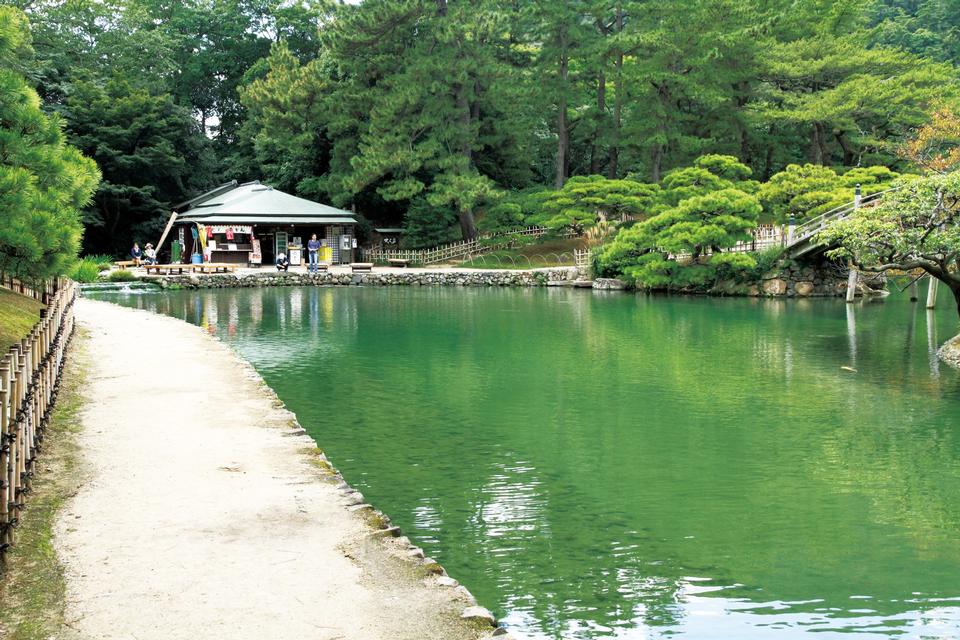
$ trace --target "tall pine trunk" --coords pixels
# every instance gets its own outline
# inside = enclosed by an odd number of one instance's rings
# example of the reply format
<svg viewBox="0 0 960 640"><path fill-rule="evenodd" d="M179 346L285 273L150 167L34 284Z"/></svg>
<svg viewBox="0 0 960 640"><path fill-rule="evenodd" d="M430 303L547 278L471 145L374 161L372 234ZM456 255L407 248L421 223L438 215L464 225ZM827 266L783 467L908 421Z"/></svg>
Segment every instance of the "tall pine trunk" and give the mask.
<svg viewBox="0 0 960 640"><path fill-rule="evenodd" d="M822 165L829 159L829 150L826 145L824 127L822 123L818 122L814 122L812 127L810 147L811 161L813 164Z"/></svg>
<svg viewBox="0 0 960 640"><path fill-rule="evenodd" d="M562 29L560 36L560 56L558 72L561 90L558 102L557 130L558 134L556 161L555 189L559 189L563 187L568 173L569 133L567 118L567 86L569 71L569 60L567 48L567 33Z"/></svg>
<svg viewBox="0 0 960 640"><path fill-rule="evenodd" d="M598 113L596 125L594 132L590 155L590 172L592 175L600 173L600 140L606 107L606 77L602 69L599 73L597 83L597 107Z"/></svg>
<svg viewBox="0 0 960 640"><path fill-rule="evenodd" d="M663 145L659 143L655 143L653 147L651 161L651 178L652 182L656 183L660 181L663 155Z"/></svg>
<svg viewBox="0 0 960 640"><path fill-rule="evenodd" d="M473 164L471 140L471 128L474 110L471 106L466 85L462 83L457 85L456 92L456 106L459 113L461 128L461 153L465 159L465 167L469 170L473 170ZM457 211L463 239L468 240L477 237L477 231L472 208L463 206Z"/></svg>
<svg viewBox="0 0 960 640"><path fill-rule="evenodd" d="M612 140L608 154L608 179L616 179L618 174L619 148L622 125L622 112L624 100L623 91L623 71L624 53L618 46L615 56L615 70L614 91L615 89L613 116L613 133ZM624 23L624 15L622 5L618 2L616 10L615 30L618 35L622 32Z"/></svg>

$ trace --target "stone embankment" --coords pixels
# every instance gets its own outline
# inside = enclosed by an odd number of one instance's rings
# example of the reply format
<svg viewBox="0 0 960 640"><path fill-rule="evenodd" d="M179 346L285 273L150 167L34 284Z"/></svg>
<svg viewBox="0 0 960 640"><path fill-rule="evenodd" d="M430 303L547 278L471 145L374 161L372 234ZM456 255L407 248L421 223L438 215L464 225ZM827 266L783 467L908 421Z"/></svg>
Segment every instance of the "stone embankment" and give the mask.
<svg viewBox="0 0 960 640"><path fill-rule="evenodd" d="M815 265L790 264L782 269L765 276L760 284L751 287L747 295L771 297L836 297L845 296L847 287L847 271L833 264ZM860 273L858 278L857 291L859 295L877 295L885 288L886 278L881 275Z"/></svg>
<svg viewBox="0 0 960 640"><path fill-rule="evenodd" d="M582 272L575 267L560 267L545 269L521 270L405 270L375 271L371 273L356 273L330 272L314 274L289 272L283 273L267 270L237 274L205 275L153 276L142 279L147 282L154 282L163 288L226 288L280 286L546 286L550 283L564 281L575 281Z"/></svg>
<svg viewBox="0 0 960 640"><path fill-rule="evenodd" d="M629 283L616 278L600 278L589 280L585 269L576 267L560 267L524 270L410 269L387 269L364 273L352 273L339 268L333 271L313 274L302 272L277 272L265 267L261 270L246 270L233 274L204 275L192 274L164 276L148 276L141 279L167 289L242 288L284 286L415 286L509 287L567 286L609 290L633 289ZM821 297L840 297L845 295L847 284L847 271L837 264L826 262L820 264L803 264L790 263L767 274L755 283L724 281L712 288L700 288L679 293L788 298ZM861 274L858 281L858 295L880 295L886 286L886 278L872 274Z"/></svg>

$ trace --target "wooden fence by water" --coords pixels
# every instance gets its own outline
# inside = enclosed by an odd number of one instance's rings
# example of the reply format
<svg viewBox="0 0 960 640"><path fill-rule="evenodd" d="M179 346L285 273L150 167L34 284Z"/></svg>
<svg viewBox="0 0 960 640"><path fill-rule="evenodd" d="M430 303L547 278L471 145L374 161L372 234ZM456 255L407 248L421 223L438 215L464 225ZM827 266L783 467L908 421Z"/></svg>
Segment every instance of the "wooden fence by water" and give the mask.
<svg viewBox="0 0 960 640"><path fill-rule="evenodd" d="M41 312L40 319L27 336L9 350L0 361L0 557L14 542L14 532L23 511L30 491L36 458L40 450L44 432L58 393L66 349L74 330L74 304L77 293L76 283L63 277L36 288L13 278L0 275L0 286L42 301L46 306Z"/></svg>

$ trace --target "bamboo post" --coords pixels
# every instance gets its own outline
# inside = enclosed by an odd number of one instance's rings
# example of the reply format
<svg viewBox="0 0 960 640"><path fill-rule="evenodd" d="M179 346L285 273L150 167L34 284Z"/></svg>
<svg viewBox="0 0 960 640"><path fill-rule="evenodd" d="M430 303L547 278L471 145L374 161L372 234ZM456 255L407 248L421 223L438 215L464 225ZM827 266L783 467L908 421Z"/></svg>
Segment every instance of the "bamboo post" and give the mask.
<svg viewBox="0 0 960 640"><path fill-rule="evenodd" d="M855 301L857 280L858 280L858 273L856 268L851 266L848 277L846 295L846 302L851 303Z"/></svg>
<svg viewBox="0 0 960 640"><path fill-rule="evenodd" d="M936 304L937 293L939 280L932 276L928 276L929 283L928 286L928 292L926 304L926 309L934 309Z"/></svg>
<svg viewBox="0 0 960 640"><path fill-rule="evenodd" d="M21 345L21 350L18 359L20 387L21 391L18 406L22 416L19 422L17 438L19 444L18 457L19 469L17 481L18 492L17 503L22 504L21 494L22 495L25 482L24 476L27 470L27 460L29 453L29 412L27 408L27 396L29 384L29 360L24 341Z"/></svg>
<svg viewBox="0 0 960 640"><path fill-rule="evenodd" d="M5 359L4 366L0 368L0 545L9 544L11 540L11 533L9 529L10 519L10 503L12 499L9 474L11 444L8 439L10 418L10 412L8 408L9 392L9 376L10 370Z"/></svg>
<svg viewBox="0 0 960 640"><path fill-rule="evenodd" d="M919 300L918 287L917 280L915 279L910 283L909 287L909 291L910 301L915 302Z"/></svg>
<svg viewBox="0 0 960 640"><path fill-rule="evenodd" d="M9 475L10 481L10 500L8 505L11 525L18 517L17 499L20 486L20 450L22 438L20 436L20 421L18 417L21 399L22 378L19 373L19 353L17 347L11 347L10 356L12 368L11 373L13 391L10 401L10 420L10 471Z"/></svg>

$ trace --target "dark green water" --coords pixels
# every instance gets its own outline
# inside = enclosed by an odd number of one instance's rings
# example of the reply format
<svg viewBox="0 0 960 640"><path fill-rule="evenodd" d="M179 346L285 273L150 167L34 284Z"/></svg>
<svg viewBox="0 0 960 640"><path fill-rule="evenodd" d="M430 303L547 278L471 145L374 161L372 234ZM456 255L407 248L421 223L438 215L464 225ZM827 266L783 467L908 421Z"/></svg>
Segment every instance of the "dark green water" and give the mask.
<svg viewBox="0 0 960 640"><path fill-rule="evenodd" d="M957 320L948 303L933 315L897 296L882 304L847 306L839 301L775 301L663 298L564 290L305 288L99 296L207 326L254 364L350 481L507 623L519 638L833 638L853 631L867 638L960 638L960 375L937 362L931 348L957 332Z"/></svg>

